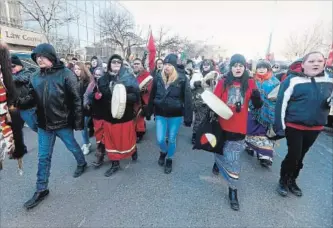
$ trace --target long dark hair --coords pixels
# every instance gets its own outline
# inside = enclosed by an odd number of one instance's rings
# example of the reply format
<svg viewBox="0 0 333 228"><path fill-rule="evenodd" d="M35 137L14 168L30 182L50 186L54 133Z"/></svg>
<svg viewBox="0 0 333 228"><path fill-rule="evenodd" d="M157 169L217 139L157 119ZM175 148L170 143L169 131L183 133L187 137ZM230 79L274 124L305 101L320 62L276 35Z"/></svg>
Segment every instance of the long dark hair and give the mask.
<svg viewBox="0 0 333 228"><path fill-rule="evenodd" d="M1 71L3 79L4 86L6 87L7 99L8 104L11 105L11 104L16 98L16 94L14 85L11 73L11 63L9 51L7 45L3 44L5 43L0 43L0 61Z"/></svg>
<svg viewBox="0 0 333 228"><path fill-rule="evenodd" d="M246 68L245 67L244 72L242 76L238 78L233 76L231 69L231 67L225 78L224 85L224 91L230 87L233 83L235 81L239 81L241 85L241 93L243 97L245 97L246 92L248 88L248 81L250 77L248 72Z"/></svg>

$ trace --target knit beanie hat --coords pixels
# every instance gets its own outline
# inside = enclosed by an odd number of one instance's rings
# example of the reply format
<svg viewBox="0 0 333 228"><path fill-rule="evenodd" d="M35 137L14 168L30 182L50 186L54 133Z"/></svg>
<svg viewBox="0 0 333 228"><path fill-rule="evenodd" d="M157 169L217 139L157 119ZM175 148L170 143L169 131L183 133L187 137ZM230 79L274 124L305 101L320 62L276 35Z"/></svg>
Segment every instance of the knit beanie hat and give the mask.
<svg viewBox="0 0 333 228"><path fill-rule="evenodd" d="M265 60L262 60L258 62L256 66L256 69L261 68L265 68L269 71L272 71L272 67L270 63L269 62Z"/></svg>
<svg viewBox="0 0 333 228"><path fill-rule="evenodd" d="M12 55L11 60L12 65L18 65L23 67L23 65L21 61L18 56L14 55Z"/></svg>
<svg viewBox="0 0 333 228"><path fill-rule="evenodd" d="M230 62L230 68L236 64L237 63L239 63L246 67L246 61L244 56L240 54L235 54L231 57Z"/></svg>
<svg viewBox="0 0 333 228"><path fill-rule="evenodd" d="M176 68L177 68L177 64L178 56L174 54L170 54L166 56L163 62L164 64L168 64L167 63L172 65Z"/></svg>

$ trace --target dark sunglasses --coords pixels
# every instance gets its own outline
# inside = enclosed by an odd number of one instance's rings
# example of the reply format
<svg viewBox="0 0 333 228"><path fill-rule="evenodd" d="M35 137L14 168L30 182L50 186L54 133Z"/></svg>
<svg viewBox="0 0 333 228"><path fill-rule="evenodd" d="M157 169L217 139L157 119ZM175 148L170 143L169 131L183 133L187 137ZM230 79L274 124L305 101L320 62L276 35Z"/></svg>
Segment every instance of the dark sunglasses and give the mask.
<svg viewBox="0 0 333 228"><path fill-rule="evenodd" d="M113 64L117 64L115 63L121 64L123 62L119 60L112 60L111 63Z"/></svg>

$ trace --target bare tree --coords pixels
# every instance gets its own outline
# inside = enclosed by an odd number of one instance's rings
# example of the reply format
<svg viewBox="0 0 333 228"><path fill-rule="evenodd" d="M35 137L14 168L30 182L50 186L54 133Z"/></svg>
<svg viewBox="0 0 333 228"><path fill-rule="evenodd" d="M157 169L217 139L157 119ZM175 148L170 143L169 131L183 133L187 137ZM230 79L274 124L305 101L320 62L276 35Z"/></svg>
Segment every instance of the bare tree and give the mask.
<svg viewBox="0 0 333 228"><path fill-rule="evenodd" d="M325 55L329 49L332 42L332 22L330 22L330 26L327 27L320 23L315 24L313 27L310 27L300 32L295 32L291 34L286 41L286 46L284 51L284 55L287 59L292 60L303 56L308 53L312 51L322 51Z"/></svg>
<svg viewBox="0 0 333 228"><path fill-rule="evenodd" d="M55 26L60 26L65 23L70 22L77 19L78 16L71 13L67 16L62 12L67 12L62 0L36 1L38 0L22 0L18 2L22 7L24 12L28 17L27 21L33 21L37 22L42 32L45 36L48 42L50 42L50 35Z"/></svg>
<svg viewBox="0 0 333 228"><path fill-rule="evenodd" d="M156 40L155 41L156 49L157 53L157 57L160 58L163 52L168 50L173 51L177 51L181 44L185 43L184 42L178 35L174 35L172 36L167 34L171 31L163 26L161 26Z"/></svg>
<svg viewBox="0 0 333 228"><path fill-rule="evenodd" d="M75 40L72 36L68 37L60 37L50 36L50 41L54 46L57 53L61 55L59 56L63 56L66 54L73 54L71 55L76 56L80 53L78 53L79 49L79 44L78 40Z"/></svg>
<svg viewBox="0 0 333 228"><path fill-rule="evenodd" d="M111 8L106 10L101 16L100 24L99 24L103 40L110 43L115 45L121 48L124 59L128 59L131 54L132 47L137 46L144 44L144 40L135 31L135 23L133 18L131 14L126 11L119 9L115 8Z"/></svg>

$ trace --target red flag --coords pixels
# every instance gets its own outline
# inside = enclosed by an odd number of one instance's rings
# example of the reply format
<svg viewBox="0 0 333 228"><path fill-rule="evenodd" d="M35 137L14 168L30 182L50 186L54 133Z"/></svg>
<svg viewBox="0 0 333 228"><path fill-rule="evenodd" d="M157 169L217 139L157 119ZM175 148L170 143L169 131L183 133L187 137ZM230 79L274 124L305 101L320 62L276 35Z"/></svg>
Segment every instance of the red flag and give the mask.
<svg viewBox="0 0 333 228"><path fill-rule="evenodd" d="M333 45L332 43L331 50L329 52L326 63L326 66L332 66L333 64Z"/></svg>
<svg viewBox="0 0 333 228"><path fill-rule="evenodd" d="M148 64L149 68L149 71L152 71L154 69L155 65L156 49L155 42L154 44L154 39L152 33L152 32L151 30L148 42L147 48L149 52L149 60Z"/></svg>

